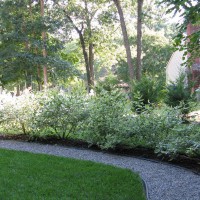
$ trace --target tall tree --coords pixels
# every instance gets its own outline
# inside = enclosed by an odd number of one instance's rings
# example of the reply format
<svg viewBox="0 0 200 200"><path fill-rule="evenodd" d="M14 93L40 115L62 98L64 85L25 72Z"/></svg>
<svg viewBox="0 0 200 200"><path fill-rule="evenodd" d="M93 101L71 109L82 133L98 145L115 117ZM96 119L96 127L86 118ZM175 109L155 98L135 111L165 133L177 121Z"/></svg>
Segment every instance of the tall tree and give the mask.
<svg viewBox="0 0 200 200"><path fill-rule="evenodd" d="M193 83L197 82L197 84L191 89L192 94L195 90L195 88L199 86L198 81L199 83L199 77L198 77L200 65L199 61L200 57L200 8L200 4L199 0L187 0L183 1L173 0L162 0L161 3L166 3L169 7L168 12L180 13L183 18L183 23L177 25L179 32L175 39L175 46L180 50L185 52L183 58L187 57L187 59L186 63L188 67L190 72L188 75L188 80L193 82ZM187 29L188 34L185 34L185 33ZM195 76L195 72L196 70L197 74ZM189 29L193 29L192 31L190 30L189 32Z"/></svg>
<svg viewBox="0 0 200 200"><path fill-rule="evenodd" d="M69 22L71 22L74 28L78 34L79 35L80 43L81 45L84 58L86 71L87 76L88 92L90 92L92 85L93 87L92 83L92 79L91 75L90 68L91 67L89 63L89 59L88 52L87 53L85 38L84 40L83 28L79 29L76 25L75 23L70 16L66 13L66 17L68 18Z"/></svg>
<svg viewBox="0 0 200 200"><path fill-rule="evenodd" d="M42 53L43 51L43 57L46 58L47 56L46 41L46 34L45 30L42 30L42 36L43 44L43 48ZM47 67L45 64L43 68L44 82L44 86L47 87L48 81ZM41 13L41 17L44 18L44 0L40 0ZM38 72L39 74L39 71Z"/></svg>
<svg viewBox="0 0 200 200"><path fill-rule="evenodd" d="M142 64L143 65L142 72L142 76L146 74L150 75L152 77L157 77L165 83L166 81L166 66L172 54L174 49L172 43L169 39L165 37L163 32L162 31L158 32L147 29L146 30L144 36L143 34L142 43L142 49L143 53ZM118 63L116 72L119 79L125 81L123 82L128 82L128 68L127 64L124 59L123 59L118 62ZM134 36L136 37L130 39L131 44L135 47L137 46L137 36ZM136 62L136 58L134 58L132 62Z"/></svg>
<svg viewBox="0 0 200 200"><path fill-rule="evenodd" d="M131 52L129 41L126 25L123 12L121 5L120 0L113 0L116 7L117 8L120 19L121 28L123 36L124 44L126 51L127 61L129 69L129 73L130 83L134 78L134 68L133 68Z"/></svg>
<svg viewBox="0 0 200 200"><path fill-rule="evenodd" d="M30 25L32 25L32 22L29 17L29 11L27 5L28 1L24 0L20 1L18 0L12 1L6 0L1 3L1 7L0 13L1 17L1 24L2 28L0 33L1 35L1 54L0 58L1 62L0 61L1 69L1 84L5 85L10 82L20 82L20 80L25 79L27 87L30 83L30 79L31 75L34 75L34 70L31 64L33 54L29 50ZM10 12L6 13L6 10ZM26 22L29 21L29 24Z"/></svg>
<svg viewBox="0 0 200 200"><path fill-rule="evenodd" d="M88 30L89 45L89 49L88 52L89 56L88 60L90 73L91 83L93 86L94 84L94 58L93 47L94 45L92 39L92 29L91 25L92 19L97 10L95 10L94 14L90 15L89 8L88 9L88 4L87 0L84 0L85 9L86 13L86 22Z"/></svg>
<svg viewBox="0 0 200 200"><path fill-rule="evenodd" d="M175 39L175 45L181 49L186 51L185 57L186 56L188 55L189 52L190 56L187 63L190 67L191 66L195 59L200 57L200 50L199 46L200 36L200 30L197 29L197 31L188 36L185 34L187 27L190 23L195 26L200 26L200 4L199 0L187 0L183 1L175 0L161 0L161 3L163 3L167 5L169 9L168 9L167 13L174 13L174 16L177 12L178 13L183 17L183 21L181 24L177 24L177 27L179 31Z"/></svg>
<svg viewBox="0 0 200 200"><path fill-rule="evenodd" d="M136 79L139 80L141 79L142 63L141 57L142 51L142 12L143 0L137 0L138 7L137 10L137 62L136 67L137 65L136 70Z"/></svg>
<svg viewBox="0 0 200 200"><path fill-rule="evenodd" d="M49 72L53 72L60 68L65 68L65 73L69 72L68 73L68 77L72 75L74 71L68 63L60 59L56 53L62 46L60 41L51 35L49 34L54 32L58 28L57 24L59 24L53 16L52 13L47 17L41 17L41 12L40 1L24 0L6 0L1 2L0 7L0 16L1 24L0 39L1 37L0 46L0 81L3 86L13 83L15 86L26 81L28 86L31 81L37 81L41 86L40 75L40 66L44 66L48 64L49 68ZM46 31L45 38L45 50L48 49L49 55L45 57L41 54L44 47L44 43L41 32Z"/></svg>
<svg viewBox="0 0 200 200"><path fill-rule="evenodd" d="M98 1L90 0L84 0L82 1L77 0L66 2L65 1L62 5L58 0L56 3L58 5L59 9L63 11L65 15L62 17L67 19L66 20L65 26L69 26L69 22L70 23L79 36L79 39L82 50L85 66L86 70L87 80L88 91L92 90L91 89L94 85L94 57L95 43L98 41L95 41L94 36L98 31L99 27L99 23L97 19L98 17L102 11L102 5L104 1L102 0L96 0Z"/></svg>

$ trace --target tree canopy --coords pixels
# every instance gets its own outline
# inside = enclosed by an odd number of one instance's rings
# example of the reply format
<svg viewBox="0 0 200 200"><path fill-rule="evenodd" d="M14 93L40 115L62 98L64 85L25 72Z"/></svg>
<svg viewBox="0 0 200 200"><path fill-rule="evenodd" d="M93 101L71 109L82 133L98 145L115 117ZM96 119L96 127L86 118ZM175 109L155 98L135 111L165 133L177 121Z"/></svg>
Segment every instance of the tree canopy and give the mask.
<svg viewBox="0 0 200 200"><path fill-rule="evenodd" d="M18 86L22 85L28 87L36 84L39 90L48 82L48 86L54 86L66 83L74 77L85 81L88 91L100 80L104 80L106 76L111 75L120 81L129 82L136 78L136 73L138 81L145 73L161 77L164 82L165 76L165 67L172 51L172 38L176 33L174 24L168 22L168 18L165 15L166 9L170 12L182 12L184 21L179 27L177 36L175 42L177 46L188 51L192 55L191 58L199 56L198 39L199 41L199 32L192 34L189 38L190 40L184 46L180 41L189 39L184 34L186 26L189 22L195 25L199 24L199 1L183 1L169 0L158 1L156 0L143 2L134 0L115 0L111 1L100 0L96 1L92 0L75 0L71 1L55 0L50 1L42 0L2 0L0 7L0 82L3 87L12 86ZM167 4L167 8L158 4L158 2Z"/></svg>
<svg viewBox="0 0 200 200"><path fill-rule="evenodd" d="M179 31L175 39L175 45L181 50L185 50L185 56L187 56L189 52L190 56L187 63L188 65L192 65L193 64L195 59L200 57L200 43L199 45L200 37L200 29L190 35L186 35L185 33L189 24L191 24L194 26L200 27L200 4L199 0L187 0L183 1L175 0L162 0L161 3L165 3L168 7L167 13L168 12L169 13L173 12L175 14L174 15L178 13L183 19L182 23L177 25L177 27Z"/></svg>

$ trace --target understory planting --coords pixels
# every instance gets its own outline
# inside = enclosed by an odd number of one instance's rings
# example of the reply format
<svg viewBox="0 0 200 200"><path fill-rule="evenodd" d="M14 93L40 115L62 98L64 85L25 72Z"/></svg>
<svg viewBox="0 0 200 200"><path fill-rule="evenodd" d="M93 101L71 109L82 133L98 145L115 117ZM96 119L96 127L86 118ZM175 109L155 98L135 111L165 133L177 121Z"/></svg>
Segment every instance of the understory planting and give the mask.
<svg viewBox="0 0 200 200"><path fill-rule="evenodd" d="M109 91L103 89L95 95L88 95L84 93L72 91L70 93L55 89L42 92L15 97L5 94L0 96L0 128L2 134L19 134L21 133L29 135L32 139L51 137L63 139L80 139L87 142L90 145L96 145L103 149L114 149L119 145L128 148L142 147L154 149L156 153L163 155L164 154L172 158L180 154L183 154L192 157L200 156L200 128L198 123L192 122L186 123L182 110L182 106L172 107L168 106L164 103L160 104L148 104L143 106L139 113L133 109L133 103L138 103L128 98L126 94L116 89Z"/></svg>

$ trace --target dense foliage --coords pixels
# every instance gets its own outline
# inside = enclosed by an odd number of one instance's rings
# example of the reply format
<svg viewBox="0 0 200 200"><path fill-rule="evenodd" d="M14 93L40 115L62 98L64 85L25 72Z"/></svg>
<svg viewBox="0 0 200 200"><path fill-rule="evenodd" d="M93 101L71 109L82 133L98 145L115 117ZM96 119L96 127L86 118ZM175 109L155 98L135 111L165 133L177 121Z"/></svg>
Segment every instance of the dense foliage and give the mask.
<svg viewBox="0 0 200 200"><path fill-rule="evenodd" d="M85 103L83 97L77 93L72 93L71 95L67 95L63 92L52 91L52 92L46 94L39 99L39 105L38 109L33 112L31 127L35 135L55 135L59 137L65 139L63 138L69 137L70 134L73 135L84 119L86 115Z"/></svg>
<svg viewBox="0 0 200 200"><path fill-rule="evenodd" d="M148 74L152 76L159 76L159 79L165 83L166 75L165 76L165 71L167 63L169 60L173 51L172 42L164 35L162 31L157 31L149 30L147 27L144 32L143 40L142 53L143 58L142 59L142 71L143 75ZM124 82L128 82L128 67L126 61L123 59L118 59L118 62L116 66L116 74L119 80L123 80ZM137 41L136 40L136 36L134 36L130 38L132 43L135 47ZM136 62L136 58L135 58L131 61L134 63Z"/></svg>
<svg viewBox="0 0 200 200"><path fill-rule="evenodd" d="M131 97L133 101L136 101L133 103L139 102L137 103L141 102L141 105L143 105L157 103L161 102L163 98L164 94L164 85L162 81L157 77L146 75L142 77L143 78L139 81L134 81L132 85L131 92ZM137 105L136 108L134 109L137 109Z"/></svg>
<svg viewBox="0 0 200 200"><path fill-rule="evenodd" d="M112 69L117 67L117 74L119 80L129 82L129 75L123 41L123 35L118 28L120 15L119 17L114 1L109 2L102 0L99 1L89 0L82 2L78 0L67 2L61 0L53 1L5 0L1 2L0 11L1 21L0 44L0 85L10 90L16 90L17 86L18 93L26 88L31 87L35 90L41 90L45 83L45 77L48 78L48 86L53 86L64 85L73 77L77 77L84 80L87 86L92 87L98 80L102 80L109 74L116 74ZM160 15L164 13L165 9L158 7L155 0L150 3L144 1L143 14L143 26L144 32L142 40L143 45L142 52L142 73L150 73L153 75L159 75L164 81L165 67L171 53L171 35L167 32L173 32L172 25L167 23L167 20ZM125 18L125 25L127 29L132 57L131 65L135 66L136 62L135 56L136 52L137 42L135 30L136 23L134 19L136 18L136 1L128 0L121 2L121 9L123 10ZM116 65L121 59L123 62ZM154 18L159 18L158 23ZM42 8L42 2L45 4ZM136 70L134 66L134 74Z"/></svg>
<svg viewBox="0 0 200 200"><path fill-rule="evenodd" d="M189 84L185 84L185 79L181 76L176 82L166 86L165 75L166 66L173 50L172 45L172 37L176 35L175 46L181 50L186 50L184 55L190 55L188 66L192 64L195 58L200 57L199 50L199 31L185 37L186 26L190 23L195 26L199 26L199 1L195 0L180 1L176 0L149 1L119 0L108 1L104 0L76 0L70 1L56 0L52 1L36 0L1 0L0 9L0 124L2 132L27 134L34 138L52 136L61 139L82 139L92 145L96 145L103 149L115 148L119 145L134 147L139 146L153 148L156 152L173 156L179 153L199 156L199 138L200 130L197 123L185 125L187 114L194 109L190 107L194 104ZM174 11L182 13L183 21L177 29L165 14L167 9L170 13ZM9 96L5 91L13 93ZM159 2L166 6L158 5Z"/></svg>
<svg viewBox="0 0 200 200"><path fill-rule="evenodd" d="M170 106L174 107L179 106L179 107L182 111L183 114L187 114L190 110L190 102L194 102L195 100L195 94L191 94L191 92L192 84L188 84L186 81L186 78L184 74L180 74L180 75L176 81L166 86L166 90L165 103Z"/></svg>
<svg viewBox="0 0 200 200"><path fill-rule="evenodd" d="M127 116L130 106L125 98L126 97L117 90L111 91L107 91L103 89L97 96L92 98L89 104L89 116L87 120L83 131L84 133L84 137L88 142L92 144L96 144L102 148L112 148L119 144L121 140L126 137L130 134L131 128L130 117Z"/></svg>
<svg viewBox="0 0 200 200"><path fill-rule="evenodd" d="M14 0L16 1L7 0L2 2L1 1L0 12L1 21L0 44L0 85L4 87L10 85L15 86L22 85L26 88L37 84L40 90L42 85L44 84L43 73L44 66L48 66L48 71L49 81L55 83L56 79L64 77L59 74L61 73L65 73L65 77L69 78L75 74L75 71L71 64L58 55L58 53L63 47L63 41L57 37L55 35L62 24L54 16L55 13L49 8L47 9L51 10L51 16L45 11L45 15L41 15L40 6L39 2L33 1L33 2L26 0ZM44 31L47 35L43 38Z"/></svg>
<svg viewBox="0 0 200 200"><path fill-rule="evenodd" d="M1 98L1 110L0 122L1 132L14 133L23 133L28 134L33 138L55 137L65 139L69 138L74 139L80 139L88 142L89 145L96 145L103 149L115 148L119 145L125 146L129 148L134 147L146 147L154 149L157 153L170 155L168 157L174 157L180 153L190 156L199 156L199 140L200 128L197 123L189 124L184 124L182 117L182 108L176 107L171 108L165 105L157 107L144 105L139 114L131 111L132 103L124 94L117 90L107 91L103 89L95 96L90 96L78 93L66 93L55 91L29 95L14 98L10 96L8 100L8 94Z"/></svg>
<svg viewBox="0 0 200 200"><path fill-rule="evenodd" d="M182 23L176 25L179 31L177 35L176 34L175 43L176 47L180 49L181 50L185 50L185 56L186 58L189 52L190 56L187 63L190 67L193 64L195 59L200 57L199 41L200 39L200 29L195 32L191 33L191 35L186 35L185 32L187 28L188 25L191 24L194 26L199 27L200 25L200 17L199 19L200 11L200 4L199 0L187 0L183 1L175 0L161 0L161 3L165 3L168 7L168 13L172 13L173 12L175 14L179 13L182 17L183 18Z"/></svg>

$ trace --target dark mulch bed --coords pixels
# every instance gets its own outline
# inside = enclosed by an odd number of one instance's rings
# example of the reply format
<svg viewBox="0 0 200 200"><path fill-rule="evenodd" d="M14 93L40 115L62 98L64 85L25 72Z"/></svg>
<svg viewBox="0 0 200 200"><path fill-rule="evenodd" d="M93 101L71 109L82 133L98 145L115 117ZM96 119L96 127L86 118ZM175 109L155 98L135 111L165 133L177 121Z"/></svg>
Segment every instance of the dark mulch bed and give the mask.
<svg viewBox="0 0 200 200"><path fill-rule="evenodd" d="M153 149L145 148L142 147L132 148L131 149L124 146L117 146L115 149L103 150L107 153L115 154L119 155L128 156L132 156L153 161L156 162L162 162L175 165L181 167L191 170L195 173L199 174L200 176L200 158L194 157L195 158L190 158L185 155L180 155L175 158L172 160L167 156L159 156L155 154ZM14 140L30 142L36 142L46 144L54 144L71 147L84 148L88 148L92 150L99 151L100 151L100 148L95 145L90 145L86 142L80 140L64 139L60 139L55 137L39 138L33 138L28 135L21 134L15 135L4 135L0 134L0 140Z"/></svg>

